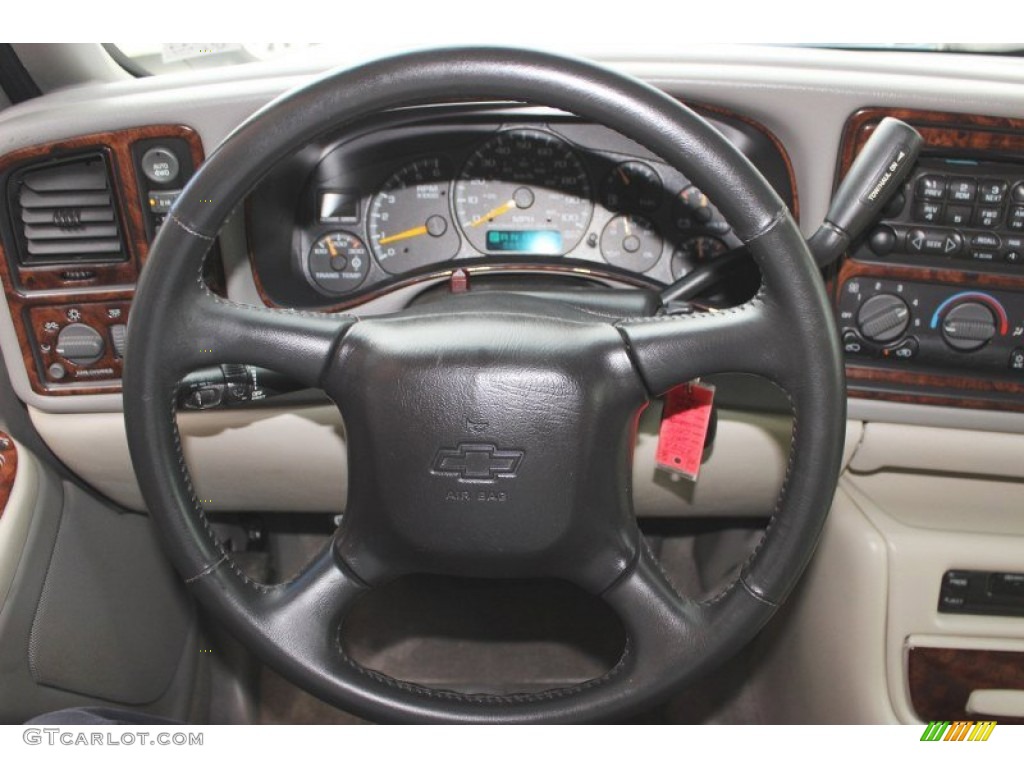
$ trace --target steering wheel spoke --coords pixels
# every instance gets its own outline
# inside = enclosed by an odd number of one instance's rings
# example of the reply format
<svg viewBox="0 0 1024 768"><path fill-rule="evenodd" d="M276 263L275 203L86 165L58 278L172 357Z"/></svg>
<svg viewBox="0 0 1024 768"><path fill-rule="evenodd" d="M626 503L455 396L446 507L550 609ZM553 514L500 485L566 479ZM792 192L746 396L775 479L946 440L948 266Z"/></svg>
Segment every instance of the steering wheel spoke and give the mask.
<svg viewBox="0 0 1024 768"><path fill-rule="evenodd" d="M321 659L327 659L337 653L337 630L352 603L366 591L365 585L337 560L333 545L328 545L289 582L260 593L257 612L264 618L266 628L281 642L291 646L299 644L316 650Z"/></svg>
<svg viewBox="0 0 1024 768"><path fill-rule="evenodd" d="M670 315L621 321L617 327L627 340L636 364L650 392L658 396L677 385L701 376L719 373L751 373L778 381L789 378L786 368L779 365L779 340L774 306L757 298L743 306L719 311L708 311L687 315Z"/></svg>
<svg viewBox="0 0 1024 768"><path fill-rule="evenodd" d="M265 367L289 376L310 387L317 387L337 342L356 321L350 316L276 309L246 305L228 301L204 291L180 320L183 327L168 356L182 374L210 364L238 363Z"/></svg>

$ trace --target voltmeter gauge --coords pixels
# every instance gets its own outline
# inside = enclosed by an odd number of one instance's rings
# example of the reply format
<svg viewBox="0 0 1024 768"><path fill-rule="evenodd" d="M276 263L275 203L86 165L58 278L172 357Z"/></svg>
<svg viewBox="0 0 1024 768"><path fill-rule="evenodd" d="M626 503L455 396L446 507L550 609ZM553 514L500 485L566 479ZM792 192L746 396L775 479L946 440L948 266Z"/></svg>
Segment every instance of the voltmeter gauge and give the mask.
<svg viewBox="0 0 1024 768"><path fill-rule="evenodd" d="M680 243L673 254L671 265L673 279L677 280L691 271L696 267L709 261L729 250L728 246L720 239L710 236L694 236Z"/></svg>
<svg viewBox="0 0 1024 768"><path fill-rule="evenodd" d="M369 268L369 255L366 245L356 236L346 231L339 231L329 233L317 239L310 249L307 258L307 274L314 286L324 292L332 294L346 294L358 288L366 278Z"/></svg>

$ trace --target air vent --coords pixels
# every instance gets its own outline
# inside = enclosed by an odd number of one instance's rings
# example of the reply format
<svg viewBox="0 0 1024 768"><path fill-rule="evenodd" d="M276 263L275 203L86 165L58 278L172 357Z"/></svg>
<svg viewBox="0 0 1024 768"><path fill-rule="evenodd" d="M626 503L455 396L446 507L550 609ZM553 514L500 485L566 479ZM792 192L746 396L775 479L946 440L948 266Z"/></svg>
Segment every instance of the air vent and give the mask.
<svg viewBox="0 0 1024 768"><path fill-rule="evenodd" d="M113 194L107 162L101 153L89 155L23 170L13 178L12 200L22 263L67 263L124 261L127 257Z"/></svg>

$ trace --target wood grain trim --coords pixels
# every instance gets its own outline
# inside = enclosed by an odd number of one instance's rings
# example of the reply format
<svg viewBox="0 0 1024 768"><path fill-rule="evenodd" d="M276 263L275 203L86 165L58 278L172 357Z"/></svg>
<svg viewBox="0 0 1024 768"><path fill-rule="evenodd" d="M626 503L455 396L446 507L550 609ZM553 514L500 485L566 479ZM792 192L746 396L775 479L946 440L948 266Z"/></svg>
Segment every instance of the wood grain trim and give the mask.
<svg viewBox="0 0 1024 768"><path fill-rule="evenodd" d="M970 715L965 711L968 698L973 690L1004 689L1018 689L1024 691L1024 653L1007 651L974 650L942 648L914 647L908 653L908 684L912 705L919 718L924 721L944 721L986 719L997 719L999 724L1024 724L1023 718L985 718L981 715Z"/></svg>
<svg viewBox="0 0 1024 768"><path fill-rule="evenodd" d="M450 278L455 271L464 270L471 274L486 272L493 273L522 271L524 265L507 265L501 269L490 267L478 267L463 261L448 268L391 282L372 291L360 293L352 298L329 305L317 307L317 311L329 313L347 310L394 291L416 284ZM795 221L799 221L799 197L794 168L790 157L785 147L775 134L758 121L727 108L701 103L687 103L693 110L743 123L760 132L771 142L781 157L786 170L792 203L791 210ZM577 267L564 267L557 265L527 265L531 270L579 276L602 277L649 288L656 285L641 278L624 277L621 273L602 270L600 264L588 264ZM266 290L256 265L255 255L250 244L248 248L248 258L257 294L266 307L281 308L285 306L274 301ZM246 228L252 213L251 206L247 202L245 206Z"/></svg>
<svg viewBox="0 0 1024 768"><path fill-rule="evenodd" d="M149 252L141 203L141 189L135 173L131 147L136 142L149 139L184 139L189 147L194 167L198 168L204 158L201 139L192 128L179 125L152 125L111 132L97 133L17 150L0 158L0 176L23 165L94 150L104 152L110 163L116 203L124 226L128 260L117 264L86 265L80 268L96 273L91 279L69 283L61 279L61 273L68 270L68 266L43 265L27 267L19 265L13 254L8 254L0 242L0 277L22 351L23 359L32 389L39 394L55 396L121 392L120 381L113 380L76 385L56 384L45 376L37 363L48 354L42 351L45 341L37 338L30 319L40 307L76 307L85 311L93 305L130 301L141 269Z"/></svg>
<svg viewBox="0 0 1024 768"><path fill-rule="evenodd" d="M837 182L843 178L863 145L881 120L887 116L897 117L915 127L925 139L925 151L936 150L945 155L963 155L996 161L1009 159L1024 160L1024 120L1009 118L908 109L869 108L855 113L844 127L837 171ZM846 367L850 395L854 397L973 409L1024 411L1024 382L967 375L960 376L929 374L865 366L850 362ZM1024 291L1024 275L1006 275L981 272L859 262L847 254L830 277L830 287L837 306L841 287L851 278L868 275L874 278L904 280L946 285Z"/></svg>
<svg viewBox="0 0 1024 768"><path fill-rule="evenodd" d="M14 441L6 433L0 432L0 516L1 518L8 502L13 487L17 472L18 456Z"/></svg>
<svg viewBox="0 0 1024 768"><path fill-rule="evenodd" d="M881 120L888 115L909 123L923 135L926 149L962 150L972 152L1020 155L1024 150L1024 119L994 117L970 114L896 108L867 108L857 112L847 120L842 137L839 161L839 179L848 170L861 147Z"/></svg>

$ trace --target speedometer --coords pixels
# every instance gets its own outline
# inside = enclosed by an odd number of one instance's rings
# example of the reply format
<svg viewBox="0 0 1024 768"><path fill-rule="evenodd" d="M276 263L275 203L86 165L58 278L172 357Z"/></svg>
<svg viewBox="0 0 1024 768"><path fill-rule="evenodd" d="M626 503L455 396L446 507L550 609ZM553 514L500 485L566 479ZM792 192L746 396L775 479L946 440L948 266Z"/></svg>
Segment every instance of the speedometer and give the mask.
<svg viewBox="0 0 1024 768"><path fill-rule="evenodd" d="M456 218L469 242L482 253L563 255L576 247L585 235L593 210L590 181L579 157L565 141L546 131L525 128L505 131L493 136L470 155L454 187Z"/></svg>

